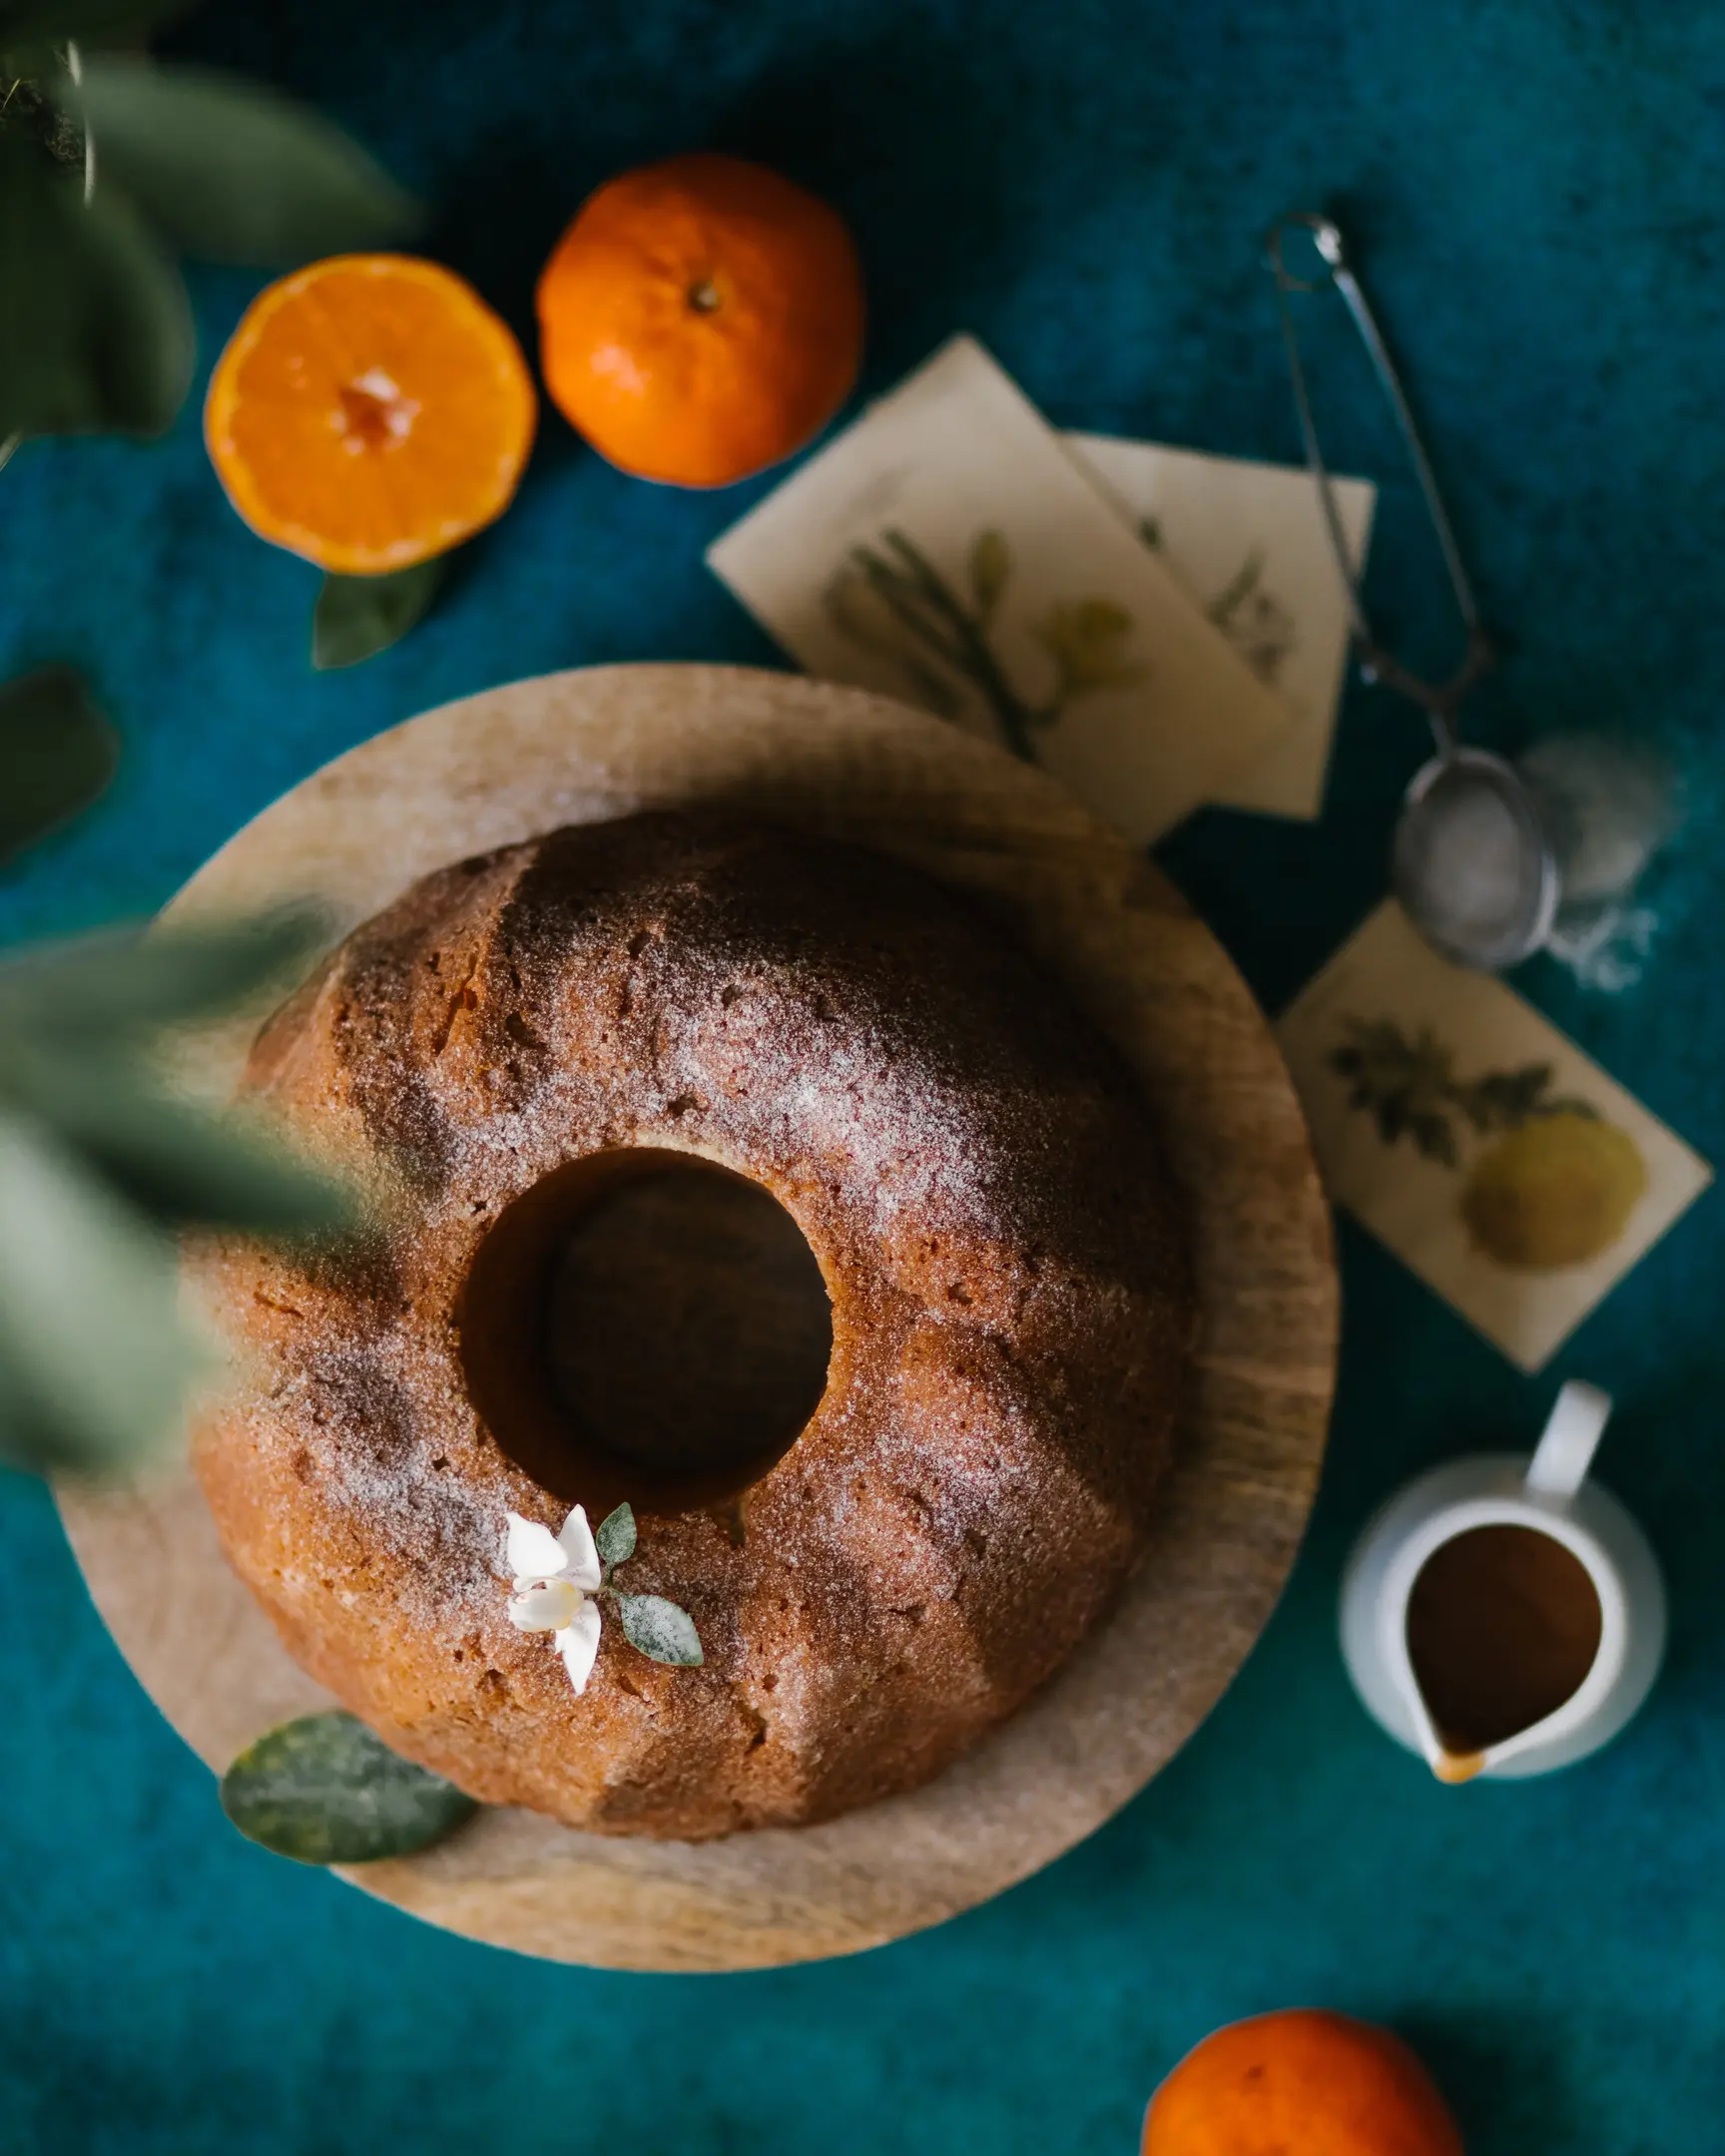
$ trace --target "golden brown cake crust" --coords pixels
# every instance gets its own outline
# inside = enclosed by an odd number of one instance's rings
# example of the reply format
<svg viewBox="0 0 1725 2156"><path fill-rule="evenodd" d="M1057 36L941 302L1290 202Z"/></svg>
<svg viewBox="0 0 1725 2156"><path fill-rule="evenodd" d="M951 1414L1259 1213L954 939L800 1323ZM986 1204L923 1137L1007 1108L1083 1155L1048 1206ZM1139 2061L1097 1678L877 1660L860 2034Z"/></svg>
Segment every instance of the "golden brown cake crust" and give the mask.
<svg viewBox="0 0 1725 2156"><path fill-rule="evenodd" d="M363 1260L293 1260L233 1241L200 1261L221 1318L253 1352L254 1376L199 1429L196 1462L229 1555L303 1666L396 1746L486 1802L525 1805L587 1830L689 1839L818 1820L921 1783L1024 1701L1093 1625L1137 1559L1174 1428L1192 1310L1178 1210L1126 1070L1068 998L976 903L885 857L719 814L690 811L572 828L438 871L352 935L261 1035L247 1077L311 1139L373 1169L384 1228ZM461 1357L462 1291L476 1251L505 1205L573 1158L631 1146L698 1152L763 1184L791 1212L821 1264L833 1302L834 1349L827 1392L806 1431L749 1491L746 1535L713 1508L644 1516L628 1588L672 1596L697 1619L706 1667L666 1669L637 1654L609 1615L592 1684L578 1699L547 1642L510 1625L502 1533L510 1508L557 1528L567 1506L505 1457L472 1406Z"/></svg>

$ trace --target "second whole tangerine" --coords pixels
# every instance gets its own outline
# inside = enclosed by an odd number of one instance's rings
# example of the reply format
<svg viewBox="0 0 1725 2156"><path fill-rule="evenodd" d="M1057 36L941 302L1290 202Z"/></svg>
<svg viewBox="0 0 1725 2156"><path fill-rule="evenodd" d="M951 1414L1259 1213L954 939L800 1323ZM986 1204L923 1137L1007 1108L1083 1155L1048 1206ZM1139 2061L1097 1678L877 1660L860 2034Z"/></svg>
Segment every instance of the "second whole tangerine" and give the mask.
<svg viewBox="0 0 1725 2156"><path fill-rule="evenodd" d="M628 172L600 188L579 211L542 272L537 292L542 370L550 396L577 430L608 460L635 476L687 487L716 488L752 475L801 449L836 413L854 385L861 361L864 308L862 273L851 236L835 211L806 190L764 167L731 156L700 152Z"/></svg>

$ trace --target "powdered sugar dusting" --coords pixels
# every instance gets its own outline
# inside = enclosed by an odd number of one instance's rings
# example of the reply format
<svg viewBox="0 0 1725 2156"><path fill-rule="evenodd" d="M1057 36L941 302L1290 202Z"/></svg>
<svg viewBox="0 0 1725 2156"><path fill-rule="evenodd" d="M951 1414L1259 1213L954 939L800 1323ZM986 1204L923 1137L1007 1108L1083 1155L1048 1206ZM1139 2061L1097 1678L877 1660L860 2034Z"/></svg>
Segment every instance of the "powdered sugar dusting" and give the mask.
<svg viewBox="0 0 1725 2156"><path fill-rule="evenodd" d="M1156 1151L1126 1076L1074 1008L975 908L896 863L716 816L651 815L567 832L438 872L356 934L257 1078L297 1113L359 1123L398 1196L385 1264L344 1285L311 1283L276 1258L231 1257L236 1312L261 1288L293 1317L238 1321L269 1344L275 1385L204 1446L202 1468L230 1547L303 1660L350 1705L408 1733L414 1753L476 1793L610 1831L696 1836L823 1816L924 1779L1040 1683L1094 1620L1135 1558L1169 1438L1186 1338L1185 1268ZM564 1507L506 1461L472 1411L456 1355L459 1295L475 1250L507 1203L575 1157L642 1144L698 1153L763 1181L797 1218L835 1293L829 1394L802 1439L751 1492L745 1541L707 1512L645 1522L638 1584L690 1609L708 1666L666 1677L609 1636L582 1701L504 1616L500 1533L509 1509L556 1524Z"/></svg>

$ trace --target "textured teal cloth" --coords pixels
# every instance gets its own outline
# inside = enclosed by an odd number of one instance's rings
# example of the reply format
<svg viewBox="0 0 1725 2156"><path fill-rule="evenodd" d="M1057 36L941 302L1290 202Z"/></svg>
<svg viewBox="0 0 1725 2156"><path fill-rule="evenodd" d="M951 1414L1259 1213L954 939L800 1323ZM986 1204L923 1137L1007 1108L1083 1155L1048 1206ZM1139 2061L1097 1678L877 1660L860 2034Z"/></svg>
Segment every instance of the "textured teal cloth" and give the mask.
<svg viewBox="0 0 1725 2156"><path fill-rule="evenodd" d="M560 2148L687 2156L1129 2150L1151 2086L1214 2023L1282 2003L1320 2002L1391 2021L1419 2043L1454 2100L1475 2156L1695 2156L1725 2148L1725 1451L1720 1434L1723 1206L1705 1199L1535 1383L1525 1380L1378 1249L1346 1228L1347 1351L1329 1475L1294 1586L1243 1676L1184 1754L1119 1820L1040 1879L934 1933L847 1963L729 1979L633 1977L543 1966L449 1938L242 1843L223 1824L210 1780L141 1696L89 1607L43 1490L0 1477L0 2148L59 2156ZM1480 700L1480 733L1510 747L1563 723L1627 725L1670 749L1692 791L1688 830L1653 893L1662 922L1645 980L1619 997L1585 996L1547 960L1526 970L1526 991L1705 1153L1725 1154L1716 922L1721 911L1719 501L1725 497L1725 16L1695 0L862 0L217 1L175 35L179 49L242 64L325 103L440 206L430 243L527 329L533 271L584 191L626 164L704 144L762 157L829 194L858 231L874 305L866 390L879 390L957 326L976 330L1056 421L1266 456L1297 448L1257 236L1277 212L1328 199L1355 231L1438 452L1490 613L1515 633L1511 657ZM100 810L0 886L0 930L51 931L155 906L244 819L328 757L413 711L514 676L619 658L775 660L701 562L702 546L763 489L690 497L623 480L549 418L517 508L465 555L437 615L397 651L347 676L313 677L304 658L313 572L243 531L211 478L191 412L165 446L30 447L0 479L0 665L64 657L87 668L127 736L125 772ZM1598 1759L1541 1784L1442 1791L1367 1725L1332 1643L1339 1562L1370 1507L1410 1472L1461 1446L1527 1442L1565 1372L1620 1395L1603 1471L1646 1521L1667 1563L1675 1613L1669 1668L1641 1721ZM1208 812L1167 847L1168 862L1274 1007L1308 975L1378 894L1387 816L1423 749L1414 720L1359 689L1350 694L1328 814L1316 828ZM1338 461L1387 475L1374 587L1392 621L1414 622L1440 588L1375 404L1338 413ZM204 272L196 278L206 364L257 280ZM1357 375L1339 334L1324 378L1344 408Z"/></svg>

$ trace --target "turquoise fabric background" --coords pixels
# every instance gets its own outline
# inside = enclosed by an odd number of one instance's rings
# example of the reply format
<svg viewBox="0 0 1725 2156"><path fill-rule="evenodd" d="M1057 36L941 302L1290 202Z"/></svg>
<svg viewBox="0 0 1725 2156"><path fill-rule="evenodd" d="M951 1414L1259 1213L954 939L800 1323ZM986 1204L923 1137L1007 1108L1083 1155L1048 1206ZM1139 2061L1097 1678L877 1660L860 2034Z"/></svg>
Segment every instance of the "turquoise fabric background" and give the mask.
<svg viewBox="0 0 1725 2156"><path fill-rule="evenodd" d="M1689 2156L1725 2148L1725 1470L1720 1441L1725 1206L1706 1198L1536 1381L1525 1380L1378 1249L1344 1226L1348 1342L1330 1472L1295 1583L1243 1676L1186 1752L1119 1820L1041 1878L937 1932L850 1962L738 1978L642 1978L544 1966L442 1936L234 1838L205 1775L139 1693L90 1609L42 1488L0 1477L0 2148L59 2156L562 2148L666 2156L1128 2151L1155 2081L1216 2022L1283 2003L1322 2002L1395 2023L1422 2048L1458 2108L1473 2156ZM581 196L618 167L699 144L762 157L827 193L855 224L873 299L866 391L882 388L957 326L978 331L1055 421L1273 457L1297 449L1257 236L1277 212L1323 200L1344 213L1411 373L1489 611L1514 637L1474 724L1505 747L1571 723L1627 727L1667 748L1689 784L1689 824L1653 888L1662 926L1642 984L1603 998L1536 960L1524 988L1704 1153L1721 1157L1720 534L1725 16L1691 0L769 0L216 1L174 35L176 49L239 63L321 101L439 205L429 244L528 329L532 275ZM549 667L625 658L777 660L701 563L702 545L763 490L684 496L619 478L549 416L519 505L465 555L438 615L395 652L349 675L313 677L303 656L314 573L242 529L205 465L193 407L166 445L31 446L0 479L0 665L67 657L87 668L127 736L124 775L101 808L0 885L0 930L50 932L156 906L245 818L328 757L423 706ZM1646 1521L1668 1565L1675 1617L1669 1668L1645 1715L1614 1749L1542 1785L1440 1790L1371 1729L1349 1695L1331 1635L1340 1560L1371 1506L1409 1473L1459 1447L1529 1441L1560 1375L1574 1371L1619 1394L1603 1471ZM1414 718L1356 688L1321 826L1203 814L1166 856L1272 1008L1287 998L1377 896L1388 814L1424 749ZM1342 463L1387 477L1373 590L1411 633L1442 618L1414 500L1340 333L1320 353ZM196 273L206 366L259 279Z"/></svg>

